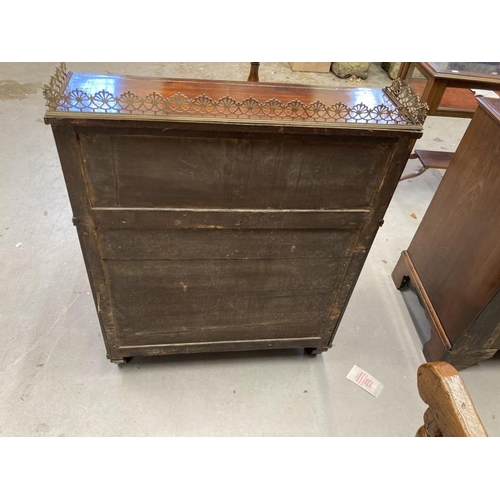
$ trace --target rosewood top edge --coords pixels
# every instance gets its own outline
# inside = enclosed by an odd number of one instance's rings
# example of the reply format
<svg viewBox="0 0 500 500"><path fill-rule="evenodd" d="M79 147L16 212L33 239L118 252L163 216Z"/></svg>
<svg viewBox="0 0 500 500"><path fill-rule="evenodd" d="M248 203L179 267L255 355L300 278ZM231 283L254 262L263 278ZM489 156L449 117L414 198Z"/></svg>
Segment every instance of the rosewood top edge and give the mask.
<svg viewBox="0 0 500 500"><path fill-rule="evenodd" d="M74 73L67 71L65 65L61 65L44 89L48 109L45 117L84 116L90 118L121 119L125 116L140 120L154 117L167 120L206 119L226 122L263 123L269 124L320 125L325 127L368 125L420 130L425 116L421 114L424 107L408 86L396 80L389 88L334 88L278 83L137 77L133 76Z"/></svg>

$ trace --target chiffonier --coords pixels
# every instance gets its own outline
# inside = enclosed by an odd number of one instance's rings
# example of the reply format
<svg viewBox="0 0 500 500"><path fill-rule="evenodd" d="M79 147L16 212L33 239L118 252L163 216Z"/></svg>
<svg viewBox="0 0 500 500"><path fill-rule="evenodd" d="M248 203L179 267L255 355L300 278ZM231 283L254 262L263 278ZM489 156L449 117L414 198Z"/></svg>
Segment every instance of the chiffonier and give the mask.
<svg viewBox="0 0 500 500"><path fill-rule="evenodd" d="M416 138L420 138L426 110L411 89L396 79L390 88L319 88L289 84L147 78L127 76L72 73L61 64L43 91L48 105L45 120L52 127L109 360L118 364L134 356L279 348L303 348L314 354L328 349Z"/></svg>

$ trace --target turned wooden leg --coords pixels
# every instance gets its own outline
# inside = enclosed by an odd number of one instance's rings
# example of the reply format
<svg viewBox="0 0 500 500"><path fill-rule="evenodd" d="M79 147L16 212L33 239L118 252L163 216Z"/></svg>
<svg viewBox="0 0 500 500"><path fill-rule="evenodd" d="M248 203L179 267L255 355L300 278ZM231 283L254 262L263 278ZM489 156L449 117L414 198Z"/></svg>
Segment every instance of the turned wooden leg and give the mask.
<svg viewBox="0 0 500 500"><path fill-rule="evenodd" d="M428 167L422 165L420 168L412 173L408 174L405 175L400 178L400 182L406 180L417 177L421 175L427 171Z"/></svg>
<svg viewBox="0 0 500 500"><path fill-rule="evenodd" d="M121 357L117 358L109 358L112 363L119 365L123 365L129 363L132 358L133 357Z"/></svg>
<svg viewBox="0 0 500 500"><path fill-rule="evenodd" d="M322 353L327 351L329 349L327 348L305 348L305 353L311 356L315 356Z"/></svg>
<svg viewBox="0 0 500 500"><path fill-rule="evenodd" d="M250 62L251 66L250 71L247 82L259 82L259 70L260 62Z"/></svg>

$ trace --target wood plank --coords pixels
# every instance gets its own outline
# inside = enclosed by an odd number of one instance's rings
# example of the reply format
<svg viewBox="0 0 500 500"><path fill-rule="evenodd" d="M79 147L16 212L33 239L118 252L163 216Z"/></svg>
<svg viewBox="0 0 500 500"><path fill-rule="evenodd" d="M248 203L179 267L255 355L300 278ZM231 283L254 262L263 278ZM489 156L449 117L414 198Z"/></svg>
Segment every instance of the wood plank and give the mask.
<svg viewBox="0 0 500 500"><path fill-rule="evenodd" d="M241 230L237 229L227 230L186 230L142 231L122 229L99 232L102 259L139 260L147 259L166 260L188 260L197 259L201 260L276 259L316 259L343 258L350 255L356 236L356 231L338 230Z"/></svg>
<svg viewBox="0 0 500 500"><path fill-rule="evenodd" d="M420 302L424 309L431 328L431 338L424 347L424 353L429 356L428 360L439 360L452 346L438 315L429 297L416 268L407 251L403 251L399 260L392 274L393 281L399 289L402 285L405 277L409 278L414 290L417 294Z"/></svg>
<svg viewBox="0 0 500 500"><path fill-rule="evenodd" d="M72 127L59 124L53 127L53 133L59 156L74 216L81 222L77 226L79 242L82 249L83 258L89 278L91 290L96 307L106 349L109 358L119 355L117 351L119 342L117 338L111 303L106 288L103 267L99 251L95 227L92 219L89 214L90 210L88 202L85 180L82 169L82 164L77 135Z"/></svg>
<svg viewBox="0 0 500 500"><path fill-rule="evenodd" d="M329 143L297 140L292 142L269 140L249 141L244 139L172 137L81 135L80 140L91 197L92 205L98 207L140 207L284 209L306 209L365 208L369 206L373 191L379 183L387 157L393 148L393 144L353 142L348 141Z"/></svg>
<svg viewBox="0 0 500 500"><path fill-rule="evenodd" d="M176 343L134 346L120 346L120 353L122 357L135 356L153 356L200 353L211 352L227 352L265 350L270 349L302 349L306 346L307 347L315 348L321 342L319 338L315 337L302 337L298 338L291 338L277 339L271 338L246 341L198 342L190 343Z"/></svg>
<svg viewBox="0 0 500 500"><path fill-rule="evenodd" d="M117 209L96 208L91 211L96 225L100 230L109 229L136 229L147 230L186 229L284 229L356 229L362 227L369 213L368 209L350 210L281 210L273 209L257 210L233 209L229 210L205 209Z"/></svg>
<svg viewBox="0 0 500 500"><path fill-rule="evenodd" d="M400 140L392 150L390 155L385 158L385 165L381 181L372 195L372 209L359 233L349 264L344 273L338 277L338 287L332 297L332 301L323 326L323 336L329 338L328 345L332 345L334 337L353 291L378 230L384 222L383 218L388 207L392 194L395 190L414 144L414 140Z"/></svg>
<svg viewBox="0 0 500 500"><path fill-rule="evenodd" d="M479 97L478 100L483 110L494 120L498 123L500 123L500 99Z"/></svg>
<svg viewBox="0 0 500 500"><path fill-rule="evenodd" d="M123 294L114 297L121 302L115 311L118 335L124 345L135 341L140 337L141 341L147 343L181 342L196 339L200 341L211 340L243 340L247 334L251 338L265 338L267 334L272 337L279 336L277 328L284 324L283 335L288 337L303 336L305 330L310 335L321 337L320 329L324 312L329 302L328 293L304 292L299 293L271 292L221 294L208 296L203 292L192 291L184 296L177 292L165 293L158 291L160 296L156 301L148 300L140 304L123 301Z"/></svg>
<svg viewBox="0 0 500 500"><path fill-rule="evenodd" d="M147 331L121 332L121 337L124 347L141 347L145 345L188 344L233 342L237 343L267 339L278 340L308 338L314 338L315 342L311 346L320 346L321 338L317 334L320 324L309 321L298 321L277 320L269 323L262 322L251 324L244 324L238 323L225 325L207 326L194 326L174 331L163 328Z"/></svg>
<svg viewBox="0 0 500 500"><path fill-rule="evenodd" d="M460 338L500 287L500 273L490 272L500 269L500 179L498 175L498 159L500 155L500 128L493 123L493 119L479 108L474 117L475 127L469 127L457 149L446 175L446 181L440 185L408 250L409 254L432 303L452 345Z"/></svg>
<svg viewBox="0 0 500 500"><path fill-rule="evenodd" d="M416 149L415 153L422 164L426 168L433 168L446 169L448 168L454 153L450 152L440 151L424 150Z"/></svg>
<svg viewBox="0 0 500 500"><path fill-rule="evenodd" d="M474 112L477 108L477 101L475 95L469 88L474 86L468 83L468 88L455 88L447 87L437 109L444 108L465 110ZM425 79L414 78L410 82L411 87L421 96L422 96L426 83Z"/></svg>
<svg viewBox="0 0 500 500"><path fill-rule="evenodd" d="M282 123L279 127L275 124L262 121L257 124L240 122L177 120L168 116L168 120L158 119L140 120L126 119L126 115L121 115L111 123L104 116L96 114L89 119L88 114L84 116L72 113L56 118L45 117L45 123L56 123L62 120L65 124L74 126L78 135L95 135L128 136L143 135L159 137L172 137L176 136L213 138L224 137L238 139L261 139L264 134L270 139L278 139L285 142L291 142L296 139L335 142L342 142L345 138L354 136L360 140L374 143L381 142L397 143L397 136L393 127L353 125L352 127L326 127L320 122L309 123L305 126L300 123ZM416 126L397 130L397 133L405 136L418 138L422 136L422 129Z"/></svg>
<svg viewBox="0 0 500 500"><path fill-rule="evenodd" d="M115 316L120 337L147 332L178 332L210 328L216 332L218 327L260 325L285 322L290 323L307 321L314 326L323 320L342 260L336 259L298 259L294 260L210 260L158 261L105 261L107 281L113 299Z"/></svg>
<svg viewBox="0 0 500 500"><path fill-rule="evenodd" d="M467 330L455 344L452 351L454 362L451 363L456 367L456 362L460 362L462 369L475 363L492 357L500 347L500 288L491 300L485 306L481 312Z"/></svg>

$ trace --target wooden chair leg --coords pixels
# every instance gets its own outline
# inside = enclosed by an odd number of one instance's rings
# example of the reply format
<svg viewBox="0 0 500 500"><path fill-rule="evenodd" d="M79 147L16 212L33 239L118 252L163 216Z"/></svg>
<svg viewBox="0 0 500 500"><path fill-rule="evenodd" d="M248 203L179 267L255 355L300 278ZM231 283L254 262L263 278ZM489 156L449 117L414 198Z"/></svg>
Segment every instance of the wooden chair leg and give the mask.
<svg viewBox="0 0 500 500"><path fill-rule="evenodd" d="M401 177L399 182L409 179L417 177L421 175L427 171L428 169L429 168L423 165L420 168L413 173L407 174Z"/></svg>
<svg viewBox="0 0 500 500"><path fill-rule="evenodd" d="M412 178L422 175L427 170L432 168L439 169L448 169L453 157L453 153L441 151L419 150L415 150L409 157L409 159L418 159L422 166L415 172L401 177L400 181L406 180Z"/></svg>
<svg viewBox="0 0 500 500"><path fill-rule="evenodd" d="M419 176L423 174L427 169L427 168L423 163L420 168L413 173L405 175L401 177L399 182ZM410 154L409 159L416 159L420 160L419 156L414 152Z"/></svg>

